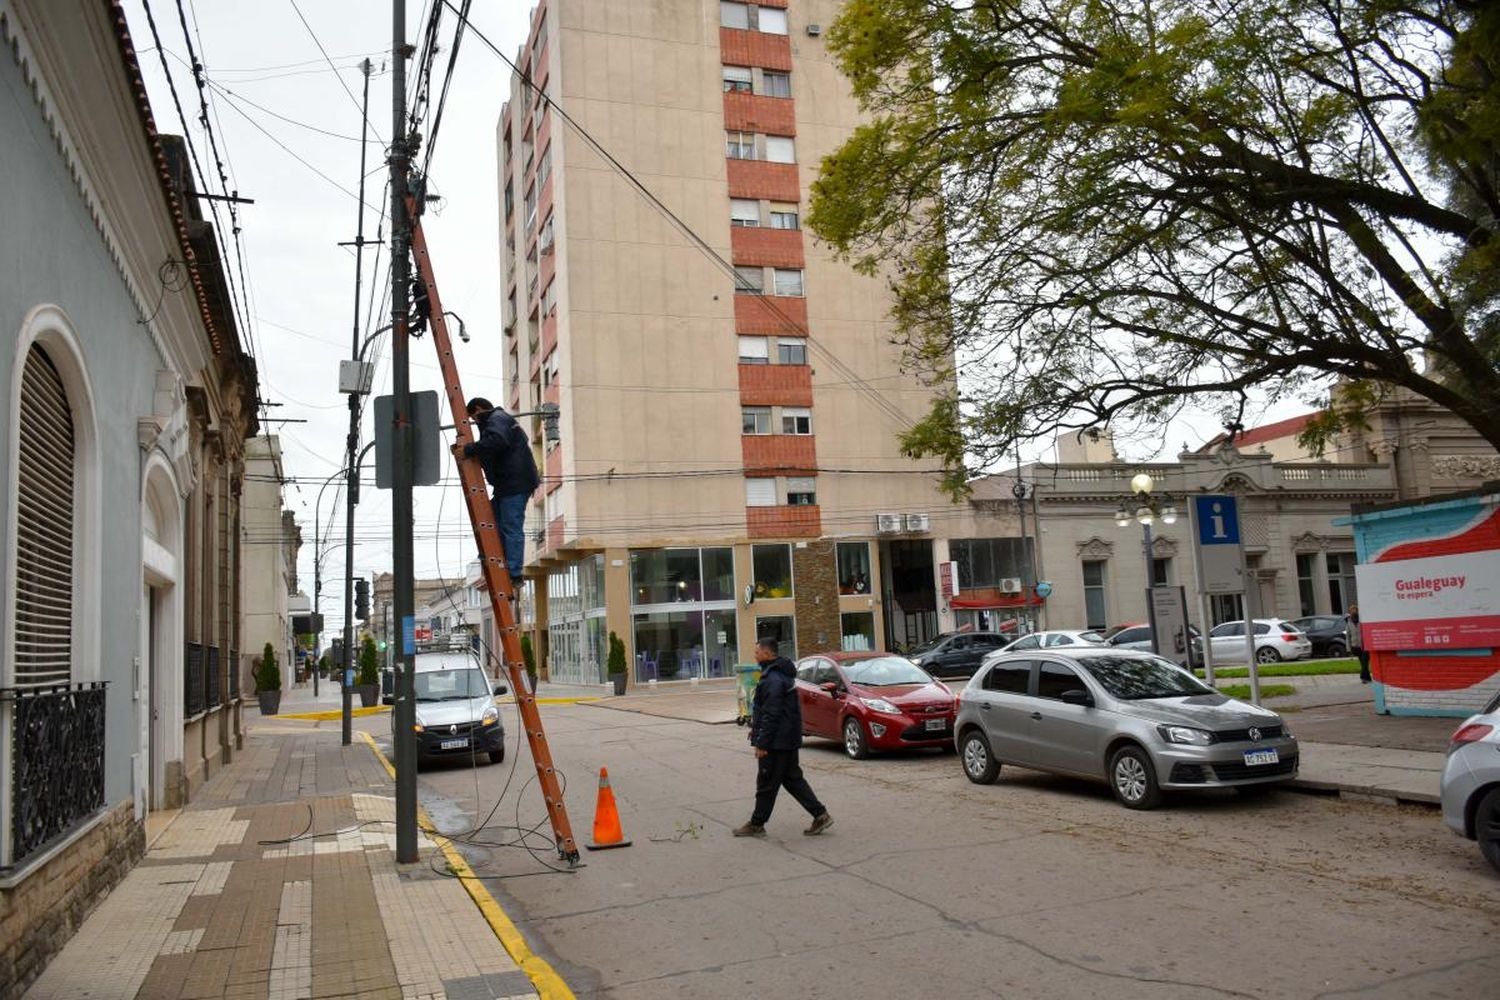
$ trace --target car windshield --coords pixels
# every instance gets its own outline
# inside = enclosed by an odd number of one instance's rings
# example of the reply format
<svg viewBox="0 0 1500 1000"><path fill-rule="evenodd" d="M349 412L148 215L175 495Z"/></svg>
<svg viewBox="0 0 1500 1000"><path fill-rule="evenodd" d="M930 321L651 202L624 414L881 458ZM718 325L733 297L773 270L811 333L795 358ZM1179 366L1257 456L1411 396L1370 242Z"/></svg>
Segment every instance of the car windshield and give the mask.
<svg viewBox="0 0 1500 1000"><path fill-rule="evenodd" d="M1096 643L1101 643L1105 642L1104 636L1097 632L1093 631L1085 631L1078 634L1078 637L1085 642Z"/></svg>
<svg viewBox="0 0 1500 1000"><path fill-rule="evenodd" d="M414 679L416 701L421 702L448 701L482 697L491 692L487 680L480 670L473 668L456 668L416 672Z"/></svg>
<svg viewBox="0 0 1500 1000"><path fill-rule="evenodd" d="M1094 656L1080 659L1078 663L1114 697L1123 700L1136 700L1175 697L1214 693L1214 689L1206 685L1172 662L1158 657Z"/></svg>
<svg viewBox="0 0 1500 1000"><path fill-rule="evenodd" d="M884 656L842 664L844 672L851 683L867 687L878 687L929 683L932 679L924 670L904 658L893 656Z"/></svg>
<svg viewBox="0 0 1500 1000"><path fill-rule="evenodd" d="M938 646L950 637L944 635L939 636L919 644L911 648L910 652L915 655L930 651Z"/></svg>

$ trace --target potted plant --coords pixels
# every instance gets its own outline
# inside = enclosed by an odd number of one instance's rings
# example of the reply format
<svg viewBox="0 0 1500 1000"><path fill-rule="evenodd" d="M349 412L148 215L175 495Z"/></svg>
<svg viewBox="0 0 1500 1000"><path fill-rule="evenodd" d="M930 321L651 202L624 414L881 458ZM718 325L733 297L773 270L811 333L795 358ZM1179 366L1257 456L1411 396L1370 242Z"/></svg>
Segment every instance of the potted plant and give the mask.
<svg viewBox="0 0 1500 1000"><path fill-rule="evenodd" d="M529 689L534 693L536 689L537 673L533 644L530 634L523 634L520 639L520 645L523 661L529 684Z"/></svg>
<svg viewBox="0 0 1500 1000"><path fill-rule="evenodd" d="M617 696L626 694L627 664L625 645L615 632L610 631L608 639L609 649L607 663L607 671L614 684L614 692Z"/></svg>
<svg viewBox="0 0 1500 1000"><path fill-rule="evenodd" d="M254 666L252 672L260 710L263 715L274 715L278 713L281 696L281 677L272 643L266 642L262 656Z"/></svg>
<svg viewBox="0 0 1500 1000"><path fill-rule="evenodd" d="M364 707L372 707L379 703L380 692L379 687L378 655L375 642L372 636L366 635L362 642L359 653L359 666L356 687Z"/></svg>

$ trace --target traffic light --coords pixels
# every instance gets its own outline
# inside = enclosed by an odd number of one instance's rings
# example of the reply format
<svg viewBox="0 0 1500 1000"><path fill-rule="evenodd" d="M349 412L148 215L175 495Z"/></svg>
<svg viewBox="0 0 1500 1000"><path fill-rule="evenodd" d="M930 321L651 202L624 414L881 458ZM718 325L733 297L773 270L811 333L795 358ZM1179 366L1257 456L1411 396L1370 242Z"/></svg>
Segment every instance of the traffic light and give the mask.
<svg viewBox="0 0 1500 1000"><path fill-rule="evenodd" d="M355 593L355 601L356 617L362 621L368 621L370 616L370 605L369 582L364 578L358 578L354 581Z"/></svg>

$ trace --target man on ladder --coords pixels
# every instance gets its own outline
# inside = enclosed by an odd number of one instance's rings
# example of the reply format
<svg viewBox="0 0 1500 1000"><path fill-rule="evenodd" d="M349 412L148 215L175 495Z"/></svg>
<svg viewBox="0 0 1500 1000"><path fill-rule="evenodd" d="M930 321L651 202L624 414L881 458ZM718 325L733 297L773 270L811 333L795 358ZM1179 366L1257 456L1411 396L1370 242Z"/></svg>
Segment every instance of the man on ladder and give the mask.
<svg viewBox="0 0 1500 1000"><path fill-rule="evenodd" d="M462 458L477 457L493 492L491 500L512 588L518 586L523 571L525 540L524 526L527 503L540 484L540 478L527 434L512 415L497 408L486 398L476 397L468 401L466 410L477 431L476 440L462 447Z"/></svg>

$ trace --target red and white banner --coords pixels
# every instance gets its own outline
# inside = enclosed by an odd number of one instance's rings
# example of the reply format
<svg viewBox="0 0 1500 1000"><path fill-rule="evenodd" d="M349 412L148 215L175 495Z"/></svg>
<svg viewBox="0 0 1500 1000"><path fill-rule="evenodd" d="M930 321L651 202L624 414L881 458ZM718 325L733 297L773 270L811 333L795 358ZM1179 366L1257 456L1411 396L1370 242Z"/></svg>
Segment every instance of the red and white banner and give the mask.
<svg viewBox="0 0 1500 1000"><path fill-rule="evenodd" d="M1356 571L1359 610L1366 648L1387 650L1460 649L1500 647L1500 549L1358 565Z"/></svg>

